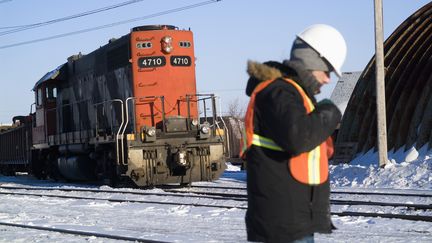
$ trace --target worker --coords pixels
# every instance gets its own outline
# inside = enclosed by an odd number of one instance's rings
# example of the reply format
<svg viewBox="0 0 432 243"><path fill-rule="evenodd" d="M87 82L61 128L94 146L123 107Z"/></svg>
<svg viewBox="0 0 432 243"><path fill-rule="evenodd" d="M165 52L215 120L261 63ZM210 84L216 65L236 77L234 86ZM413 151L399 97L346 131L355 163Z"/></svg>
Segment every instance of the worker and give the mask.
<svg viewBox="0 0 432 243"><path fill-rule="evenodd" d="M330 233L332 229L330 216L328 166L328 158L333 151L333 144L330 137L340 121L342 112L328 99L317 103L314 95L318 94L322 86L330 82L330 73L334 72L337 76L341 77L341 68L346 56L346 43L339 31L328 25L318 24L309 27L297 35L292 46L290 58L281 63L273 61L262 63L249 61L247 70L250 77L245 91L250 98L245 120L245 133L241 155L247 162L247 179L248 209L246 215L247 240L251 241L266 242L314 242L314 233Z"/></svg>

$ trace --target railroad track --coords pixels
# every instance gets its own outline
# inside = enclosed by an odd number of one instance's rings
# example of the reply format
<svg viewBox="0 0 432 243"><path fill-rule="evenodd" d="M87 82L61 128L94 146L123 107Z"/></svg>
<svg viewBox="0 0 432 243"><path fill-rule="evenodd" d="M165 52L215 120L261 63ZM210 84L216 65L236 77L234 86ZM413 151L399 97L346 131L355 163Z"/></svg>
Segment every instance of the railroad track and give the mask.
<svg viewBox="0 0 432 243"><path fill-rule="evenodd" d="M223 205L205 204L199 203L177 202L170 202L164 201L146 200L124 199L105 198L99 197L90 197L76 196L58 195L46 194L32 193L10 192L6 192L2 191L4 192L0 192L0 195L30 196L41 197L57 198L72 199L83 200L106 201L110 202L123 203L132 203L155 204L167 205L184 206L204 207L217 208L224 208L231 209L236 208L243 209L247 209L247 206L237 206ZM162 196L166 197L171 195L165 194L159 194Z"/></svg>
<svg viewBox="0 0 432 243"><path fill-rule="evenodd" d="M348 195L368 195L389 196L393 196L414 197L428 197L432 198L432 194L428 193L417 193L395 192L376 192L354 191L346 191L332 190L331 193L333 195L337 194ZM192 185L194 186L187 187L193 189L193 188L200 189L209 189L228 190L246 190L246 187L234 187L216 186L196 185Z"/></svg>
<svg viewBox="0 0 432 243"><path fill-rule="evenodd" d="M410 209L419 210L432 210L432 204L418 204L408 203L386 202L368 201L348 200L330 199L330 203L334 205L348 205L352 206L357 205L380 206L401 207L405 207ZM247 200L247 196L242 194L220 193L207 192L195 191L187 191L185 192L196 194L208 195L212 195L219 196L231 199L233 198L237 200L240 198ZM401 196L406 196L401 194L394 194L384 193L384 195ZM183 191L169 190L169 192L184 193ZM426 195L422 194L422 196L427 197L432 197L432 195ZM375 192L368 195L377 195ZM357 194L352 192L346 194ZM362 193L359 195L363 195L366 193ZM407 195L410 196L415 196L413 195ZM377 194L380 195L382 194Z"/></svg>
<svg viewBox="0 0 432 243"><path fill-rule="evenodd" d="M246 195L221 193L186 191L179 191L170 189L166 189L165 192L169 192L169 194L164 193L138 192L111 190L87 189L75 188L77 189L49 188L21 187L0 186L1 189L18 190L35 190L66 191L71 192L75 191L79 192L114 193L144 195L148 195L168 197L205 198L219 200L229 200L242 201L246 202ZM231 208L244 209L248 207L239 205L232 206L184 202L186 203L151 200L119 199L95 197L90 197L63 195L58 195L35 193L13 192L6 192L2 191L0 194L7 195L30 196L61 198L85 200L93 200L115 202L144 203L150 204L177 205L200 207L223 208L233 209ZM356 206L360 205L390 207L403 207L407 209L416 211L419 210L425 211L432 210L432 205L428 204L417 204L407 203L366 201L346 200L331 200L331 205L343 205ZM345 211L341 212L332 212L331 215L344 216L358 216L371 217L394 218L412 220L418 220L432 222L432 216L422 215L388 214L390 213L372 213L360 212Z"/></svg>
<svg viewBox="0 0 432 243"><path fill-rule="evenodd" d="M166 243L166 242L140 238L136 237L122 236L118 235L114 235L101 233L88 231L74 230L42 226L23 224L3 222L0 221L0 225L5 226L12 227L16 227L28 229L32 229L52 232L56 232L64 234L68 234L78 236L92 236L100 238L109 239L129 241L135 242L154 243Z"/></svg>
<svg viewBox="0 0 432 243"><path fill-rule="evenodd" d="M163 193L140 191L129 191L111 190L91 189L77 188L69 189L65 188L29 187L0 186L1 189L38 190L72 192L85 192L102 193L123 194L140 195L167 196L189 198L202 198L220 200L247 201L247 195L243 194L230 193L210 192L187 190L165 189ZM404 207L416 210L432 210L432 204L426 204L401 203L393 202L387 202L367 201L349 200L331 199L330 202L335 205L360 205L377 206ZM372 192L368 195L380 195L403 196L415 196L432 197L432 195L418 194L406 194L398 193L394 194L388 193L383 193L377 194L376 192ZM105 199L100 200L109 200L118 202L122 200L126 202L140 202L145 203L149 201L141 200L115 199ZM70 196L42 194L31 194L37 196L70 197ZM77 197L74 199L92 199L95 197ZM346 194L353 194L366 195L365 193L346 192ZM18 195L32 195L27 193L22 194L15 194ZM201 204L196 205L201 207ZM150 203L154 203L152 200ZM1 194L5 192L0 192Z"/></svg>
<svg viewBox="0 0 432 243"><path fill-rule="evenodd" d="M133 191L111 190L92 189L84 188L61 188L39 187L26 187L4 186L0 186L0 189L17 190L39 191L37 190L49 191L76 192L106 193L117 194L143 195L144 196L168 196L188 198L202 198L218 200L224 200L245 201L247 195L224 193L218 193L210 192L206 193L202 192L195 192L181 191L169 189L162 190L167 193L152 192L146 191Z"/></svg>
<svg viewBox="0 0 432 243"><path fill-rule="evenodd" d="M188 191L192 193L199 194L203 195L203 192L196 191L192 191L192 189L197 189L224 190L233 190L246 191L246 187L219 186L198 185L194 185L186 187L182 186L174 185L169 185L167 186L161 186L155 187L161 189L165 191L176 192L178 191L183 192ZM376 192L354 191L346 191L332 190L330 195L366 195L389 196L414 197L427 198L432 198L432 193L417 193L395 192ZM150 194L142 191L129 191L111 190L107 190L84 188L74 188L70 189L66 188L40 187L25 187L3 186L0 183L0 188L11 189L15 188L18 189L37 190L37 188L42 188L39 190L52 190L71 191L94 192L119 193L127 194L144 195L148 195ZM218 195L215 192L214 195ZM222 195L224 193L219 193Z"/></svg>

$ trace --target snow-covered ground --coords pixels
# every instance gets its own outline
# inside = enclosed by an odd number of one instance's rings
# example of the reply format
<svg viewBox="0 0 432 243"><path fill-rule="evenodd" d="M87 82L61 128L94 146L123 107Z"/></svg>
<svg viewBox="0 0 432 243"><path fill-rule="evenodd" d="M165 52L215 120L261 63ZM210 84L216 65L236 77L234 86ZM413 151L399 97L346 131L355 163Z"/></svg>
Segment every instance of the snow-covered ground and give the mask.
<svg viewBox="0 0 432 243"><path fill-rule="evenodd" d="M17 223L39 226L47 226L65 229L88 231L170 242L246 242L244 219L246 202L236 201L226 202L232 205L236 205L240 208L223 209L203 207L134 203L125 203L104 201L9 195L0 194L0 222ZM370 152L356 158L350 164L330 165L332 191L352 190L384 192L397 191L432 194L432 152L425 148L419 151L411 149L406 152L399 151L389 154L390 163L384 168L378 169L377 155ZM333 222L338 229L331 234L317 234L315 238L316 242L432 242L432 223L428 222L378 218L332 216ZM114 242L114 240L94 237L74 236L65 234L5 226L0 226L0 242ZM15 177L0 176L0 185L5 186L37 185L54 188L84 188L92 186L69 184L59 184L48 181L41 182L25 176ZM230 165L221 179L213 183L205 182L196 183L195 185L211 185L239 187L245 187L246 174L237 167ZM352 207L334 205L331 210L335 212L343 210L396 213L405 212L403 208L375 208L370 206ZM432 204L431 198L410 198L412 204ZM137 198L149 200L158 200L155 196L123 195L124 198ZM181 200L193 203L207 199L189 198ZM422 212L422 215L432 216L431 210ZM89 196L84 192L77 192L72 195ZM113 190L123 190L103 186L98 188ZM380 200L399 200L394 198L390 199L384 197ZM149 191L157 193L161 189L153 189ZM104 197L115 197L107 193ZM126 189L134 192L138 189ZM377 201L376 197L369 200ZM7 190L0 189L0 193ZM162 199L168 201L173 199ZM345 199L350 199L348 195Z"/></svg>

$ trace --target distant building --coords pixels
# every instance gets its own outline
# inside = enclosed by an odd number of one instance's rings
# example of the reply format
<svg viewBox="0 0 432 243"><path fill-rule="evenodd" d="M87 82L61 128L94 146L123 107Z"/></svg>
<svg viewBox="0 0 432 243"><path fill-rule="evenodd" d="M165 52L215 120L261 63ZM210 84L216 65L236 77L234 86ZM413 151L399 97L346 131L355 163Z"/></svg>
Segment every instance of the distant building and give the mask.
<svg viewBox="0 0 432 243"><path fill-rule="evenodd" d="M338 107L340 111L344 114L351 96L359 78L362 72L358 71L356 72L343 72L341 77L338 81L332 93L330 98ZM338 163L350 161L354 153L357 148L355 143L345 143L341 144L336 144L335 149L335 153L332 159L331 163L336 164ZM341 123L337 128L333 134L333 139L336 141Z"/></svg>
<svg viewBox="0 0 432 243"><path fill-rule="evenodd" d="M338 81L332 93L330 98L338 107L342 113L343 115L349 100L357 82L361 74L361 70L356 72L343 72L341 77Z"/></svg>

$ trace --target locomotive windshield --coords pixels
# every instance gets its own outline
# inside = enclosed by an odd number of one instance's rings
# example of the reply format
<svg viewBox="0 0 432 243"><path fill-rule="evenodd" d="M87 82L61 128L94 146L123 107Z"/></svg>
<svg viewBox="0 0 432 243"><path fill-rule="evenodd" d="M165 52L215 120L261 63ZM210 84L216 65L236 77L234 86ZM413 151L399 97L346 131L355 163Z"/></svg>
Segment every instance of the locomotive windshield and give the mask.
<svg viewBox="0 0 432 243"><path fill-rule="evenodd" d="M48 86L50 87L46 87L46 98L49 100L55 100L57 96L57 88L53 86Z"/></svg>

